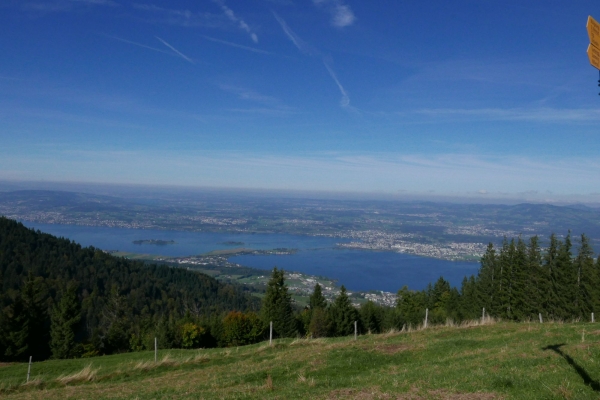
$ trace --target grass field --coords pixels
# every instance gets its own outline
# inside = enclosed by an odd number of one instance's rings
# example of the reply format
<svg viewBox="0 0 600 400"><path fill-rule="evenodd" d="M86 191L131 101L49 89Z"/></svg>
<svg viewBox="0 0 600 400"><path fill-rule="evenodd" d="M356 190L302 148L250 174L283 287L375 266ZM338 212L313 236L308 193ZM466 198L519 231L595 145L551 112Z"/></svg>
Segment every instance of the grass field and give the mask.
<svg viewBox="0 0 600 400"><path fill-rule="evenodd" d="M450 399L457 400L480 399L600 399L600 324L578 323L501 323L482 325L436 327L408 332L393 332L386 334L331 339L286 339L238 348L198 350L159 350L159 361L155 364L153 351L75 360L55 360L33 363L30 382L26 385L27 364L12 364L0 366L0 397L8 399L113 399L117 398L146 399L250 398L309 399Z"/></svg>

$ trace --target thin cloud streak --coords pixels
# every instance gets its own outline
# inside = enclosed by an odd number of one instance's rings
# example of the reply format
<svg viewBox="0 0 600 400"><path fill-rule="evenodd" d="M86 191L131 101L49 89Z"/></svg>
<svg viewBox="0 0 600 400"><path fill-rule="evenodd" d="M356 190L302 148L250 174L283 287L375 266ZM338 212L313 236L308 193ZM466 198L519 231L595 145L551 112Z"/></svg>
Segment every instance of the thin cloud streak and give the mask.
<svg viewBox="0 0 600 400"><path fill-rule="evenodd" d="M165 23L171 25L180 26L188 28L192 27L223 28L228 23L224 17L225 16L209 13L194 13L188 10L169 9L152 5L134 3L132 6L135 9L154 14L160 18L151 18L147 19L148 22L157 23Z"/></svg>
<svg viewBox="0 0 600 400"><path fill-rule="evenodd" d="M349 97L345 89L340 82L335 72L328 61L328 57L323 56L320 52L302 40L287 24L277 13L273 12L274 17L278 22L286 35L299 50L306 55L311 56L320 56L326 69L333 80L338 87L342 96L340 102L340 106L344 107L348 107L350 103Z"/></svg>
<svg viewBox="0 0 600 400"><path fill-rule="evenodd" d="M577 109L534 108L515 108L511 109L495 108L469 109L462 109L443 108L439 109L423 109L414 111L414 113L436 118L454 118L484 120L518 121L541 122L595 122L600 121L600 110L591 108Z"/></svg>
<svg viewBox="0 0 600 400"><path fill-rule="evenodd" d="M244 30L249 34L251 38L254 43L258 43L258 36L253 32L245 21L237 17L231 8L226 5L225 4L224 0L213 0L216 4L220 6L226 16L233 22L238 24L240 29Z"/></svg>
<svg viewBox="0 0 600 400"><path fill-rule="evenodd" d="M182 58L187 61L191 63L191 64L195 64L195 62L191 59L179 51L171 45L159 37L155 35L156 39L157 39L173 51Z"/></svg>
<svg viewBox="0 0 600 400"><path fill-rule="evenodd" d="M275 105L280 104L279 99L271 96L263 95L259 93L252 90L231 85L220 85L219 87L223 90L230 93L237 95L239 99L253 101L265 104Z"/></svg>
<svg viewBox="0 0 600 400"><path fill-rule="evenodd" d="M297 48L299 50L303 53L311 56L318 55L318 51L300 38L287 24L278 14L273 11L272 13L286 35L292 42Z"/></svg>
<svg viewBox="0 0 600 400"><path fill-rule="evenodd" d="M139 43L125 39L115 36L102 34L102 36L116 40L136 46L150 50L173 56L173 54L167 51Z"/></svg>
<svg viewBox="0 0 600 400"><path fill-rule="evenodd" d="M251 47L238 44L218 39L204 35L201 36L207 40L222 44L233 47L238 48L257 53L263 54L272 55L273 53L263 50Z"/></svg>
<svg viewBox="0 0 600 400"><path fill-rule="evenodd" d="M336 74L335 73L327 61L323 60L324 64L330 75L334 81L337 85L341 93L342 97L340 101L340 106L345 107L349 106L350 102L349 95L348 97L347 93L344 88L339 81Z"/></svg>
<svg viewBox="0 0 600 400"><path fill-rule="evenodd" d="M120 6L120 4L114 1L110 0L68 0L75 3L82 3L92 5L96 5L115 6Z"/></svg>

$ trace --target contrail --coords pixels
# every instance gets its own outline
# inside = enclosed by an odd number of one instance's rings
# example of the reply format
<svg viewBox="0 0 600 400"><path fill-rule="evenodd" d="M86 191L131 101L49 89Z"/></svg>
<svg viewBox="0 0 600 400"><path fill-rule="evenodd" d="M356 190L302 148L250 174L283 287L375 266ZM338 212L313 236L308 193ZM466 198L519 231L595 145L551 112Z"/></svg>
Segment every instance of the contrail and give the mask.
<svg viewBox="0 0 600 400"><path fill-rule="evenodd" d="M342 97L340 101L340 107L348 107L350 104L350 98L338 79L334 71L327 61L328 57L321 54L322 53L301 39L287 24L278 14L272 11L273 15L280 25L285 34L297 48L300 51L306 55L311 56L317 56L321 57L328 72L340 90Z"/></svg>
<svg viewBox="0 0 600 400"><path fill-rule="evenodd" d="M172 53L156 48L142 44L132 41L114 36L102 34L103 36L116 40L126 43L158 52L165 54L172 55L174 55Z"/></svg>
<svg viewBox="0 0 600 400"><path fill-rule="evenodd" d="M203 35L203 37L207 40L208 40L226 45L243 49L245 50L263 54L273 54L269 52L264 50L258 49L251 47L238 44L218 39Z"/></svg>
<svg viewBox="0 0 600 400"><path fill-rule="evenodd" d="M302 40L287 24L278 14L272 11L273 15L280 25L282 29L286 35L299 50L307 55L313 55L319 53L314 48Z"/></svg>
<svg viewBox="0 0 600 400"><path fill-rule="evenodd" d="M193 64L195 64L195 62L191 59L176 49L168 43L159 37L157 36L155 36L157 39L181 57L187 61Z"/></svg>
<svg viewBox="0 0 600 400"><path fill-rule="evenodd" d="M344 88L339 81L335 73L325 60L323 60L324 64L330 75L337 85L342 95L342 99L340 101L340 106L345 107L346 107L350 104L350 100Z"/></svg>

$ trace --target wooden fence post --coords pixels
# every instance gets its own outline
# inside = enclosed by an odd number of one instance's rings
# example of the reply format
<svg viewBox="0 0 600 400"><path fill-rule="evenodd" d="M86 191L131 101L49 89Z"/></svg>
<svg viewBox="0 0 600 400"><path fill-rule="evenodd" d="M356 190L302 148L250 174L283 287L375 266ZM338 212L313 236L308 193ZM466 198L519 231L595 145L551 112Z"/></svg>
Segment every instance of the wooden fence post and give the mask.
<svg viewBox="0 0 600 400"><path fill-rule="evenodd" d="M354 321L354 340L357 340L357 321Z"/></svg>
<svg viewBox="0 0 600 400"><path fill-rule="evenodd" d="M32 356L30 356L29 361L27 376L27 382L29 382L30 376L31 367L32 361Z"/></svg>
<svg viewBox="0 0 600 400"><path fill-rule="evenodd" d="M424 324L424 328L427 328L428 322L428 308L426 308L426 314Z"/></svg>
<svg viewBox="0 0 600 400"><path fill-rule="evenodd" d="M273 328L273 323L271 320L270 325L270 329L269 344L272 345Z"/></svg>
<svg viewBox="0 0 600 400"><path fill-rule="evenodd" d="M485 308L483 308L482 311L482 318L481 323L484 324L485 322Z"/></svg>
<svg viewBox="0 0 600 400"><path fill-rule="evenodd" d="M543 314L539 313L539 322L542 323L543 323L543 320L542 315Z"/></svg>
<svg viewBox="0 0 600 400"><path fill-rule="evenodd" d="M594 318L594 314L592 311L591 316L591 322L594 323L595 322Z"/></svg>

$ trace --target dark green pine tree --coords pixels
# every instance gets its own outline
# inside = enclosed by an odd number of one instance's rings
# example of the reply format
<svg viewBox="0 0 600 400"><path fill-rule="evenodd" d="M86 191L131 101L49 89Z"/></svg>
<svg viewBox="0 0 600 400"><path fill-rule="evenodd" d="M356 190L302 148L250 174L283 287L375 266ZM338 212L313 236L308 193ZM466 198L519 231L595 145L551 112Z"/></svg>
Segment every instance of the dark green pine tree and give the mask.
<svg viewBox="0 0 600 400"><path fill-rule="evenodd" d="M486 309L486 314L494 316L498 315L498 311L495 307L496 302L495 298L497 295L497 286L498 281L497 277L498 263L496 252L492 243L490 242L487 247L485 254L481 257L481 264L477 278L476 290L477 302L481 307Z"/></svg>
<svg viewBox="0 0 600 400"><path fill-rule="evenodd" d="M371 333L382 333L382 326L384 315L382 307L377 305L373 301L369 300L369 301L361 306L359 311L361 320L363 325L365 329Z"/></svg>
<svg viewBox="0 0 600 400"><path fill-rule="evenodd" d="M428 306L426 292L422 291L416 292L410 291L407 286L403 286L397 293L396 307L398 314L397 324L400 329L404 325L408 325L417 326L423 323L425 316L425 310Z"/></svg>
<svg viewBox="0 0 600 400"><path fill-rule="evenodd" d="M550 289L550 278L547 269L542 267L542 255L539 243L539 239L536 235L530 238L527 248L527 273L528 285L526 289L529 300L526 304L525 317L534 318L540 313L548 315L547 294Z"/></svg>
<svg viewBox="0 0 600 400"><path fill-rule="evenodd" d="M493 308L498 311L498 316L504 319L513 319L512 310L511 308L512 304L513 265L515 252L515 248L514 239L509 243L505 237L503 243L498 259L499 273L497 274L498 278L498 289Z"/></svg>
<svg viewBox="0 0 600 400"><path fill-rule="evenodd" d="M346 288L342 284L339 294L332 305L329 309L331 324L332 336L344 336L352 334L354 331L354 322L358 320L359 318L358 312L353 305L352 305L348 296Z"/></svg>
<svg viewBox="0 0 600 400"><path fill-rule="evenodd" d="M25 360L29 355L37 359L46 359L49 353L47 331L48 316L46 302L47 294L43 278L39 277L35 278L30 270L19 294L18 293L13 303L9 308L3 335L5 339L5 355L11 360Z"/></svg>
<svg viewBox="0 0 600 400"><path fill-rule="evenodd" d="M460 294L459 298L458 317L459 320L471 320L480 318L482 314L482 307L480 307L477 288L477 282L474 276L472 274L469 278L465 277L462 282Z"/></svg>
<svg viewBox="0 0 600 400"><path fill-rule="evenodd" d="M27 315L20 293L12 303L5 318L5 322L1 328L3 341L4 355L8 360L24 360L30 352L28 347L30 327L29 329L30 320Z"/></svg>
<svg viewBox="0 0 600 400"><path fill-rule="evenodd" d="M279 270L275 267L270 278L262 304L261 312L263 320L267 324L272 321L273 325L274 335L281 337L294 337L297 333L296 321L294 317L291 297L285 284L284 274L284 270Z"/></svg>
<svg viewBox="0 0 600 400"><path fill-rule="evenodd" d="M520 236L513 248L512 267L512 273L510 287L510 307L513 320L523 320L528 314L531 307L529 293L530 280L529 267L527 255L527 246ZM514 240L511 242L514 244Z"/></svg>
<svg viewBox="0 0 600 400"><path fill-rule="evenodd" d="M441 276L434 285L430 293L429 300L429 321L432 323L441 323L445 322L447 318L451 317L450 312L456 307L452 307L453 299L451 291L450 283Z"/></svg>
<svg viewBox="0 0 600 400"><path fill-rule="evenodd" d="M312 311L313 310L317 308L325 309L327 305L326 299L325 298L322 293L322 289L318 282L314 288L313 292L309 298L309 307Z"/></svg>
<svg viewBox="0 0 600 400"><path fill-rule="evenodd" d="M327 321L323 322L323 316L327 314L324 312L327 307L327 301L323 295L323 291L318 283L317 283L314 288L312 293L308 299L308 306L302 312L299 317L304 329L303 328L304 334L309 334L314 337L327 336L326 328L322 327L327 325ZM317 319L320 320L311 325L319 332L312 332L310 327L316 310L322 310L318 314Z"/></svg>
<svg viewBox="0 0 600 400"><path fill-rule="evenodd" d="M560 299L557 297L560 291L559 287L563 281L561 272L558 267L558 253L559 247L563 244L556 237L554 233L550 235L550 241L544 257L543 269L548 277L548 289L544 297L545 310L549 318L560 318L560 314L558 311L560 308Z"/></svg>
<svg viewBox="0 0 600 400"><path fill-rule="evenodd" d="M578 250L578 254L574 261L576 277L575 308L577 316L585 319L590 318L591 311L593 313L598 300L598 278L593 259L594 253L589 240L585 234L581 234L581 244Z"/></svg>
<svg viewBox="0 0 600 400"><path fill-rule="evenodd" d="M572 246L570 232L569 233L559 247L557 257L557 264L555 270L557 274L554 282L556 286L555 287L557 303L555 310L557 317L562 320L568 320L575 317L575 299L577 275L573 263L571 250Z"/></svg>
<svg viewBox="0 0 600 400"><path fill-rule="evenodd" d="M81 318L80 308L80 304L77 297L77 287L73 284L71 284L61 298L59 304L54 308L51 319L51 340L50 345L53 358L60 359L70 358L76 356L75 347L75 334L76 328Z"/></svg>

